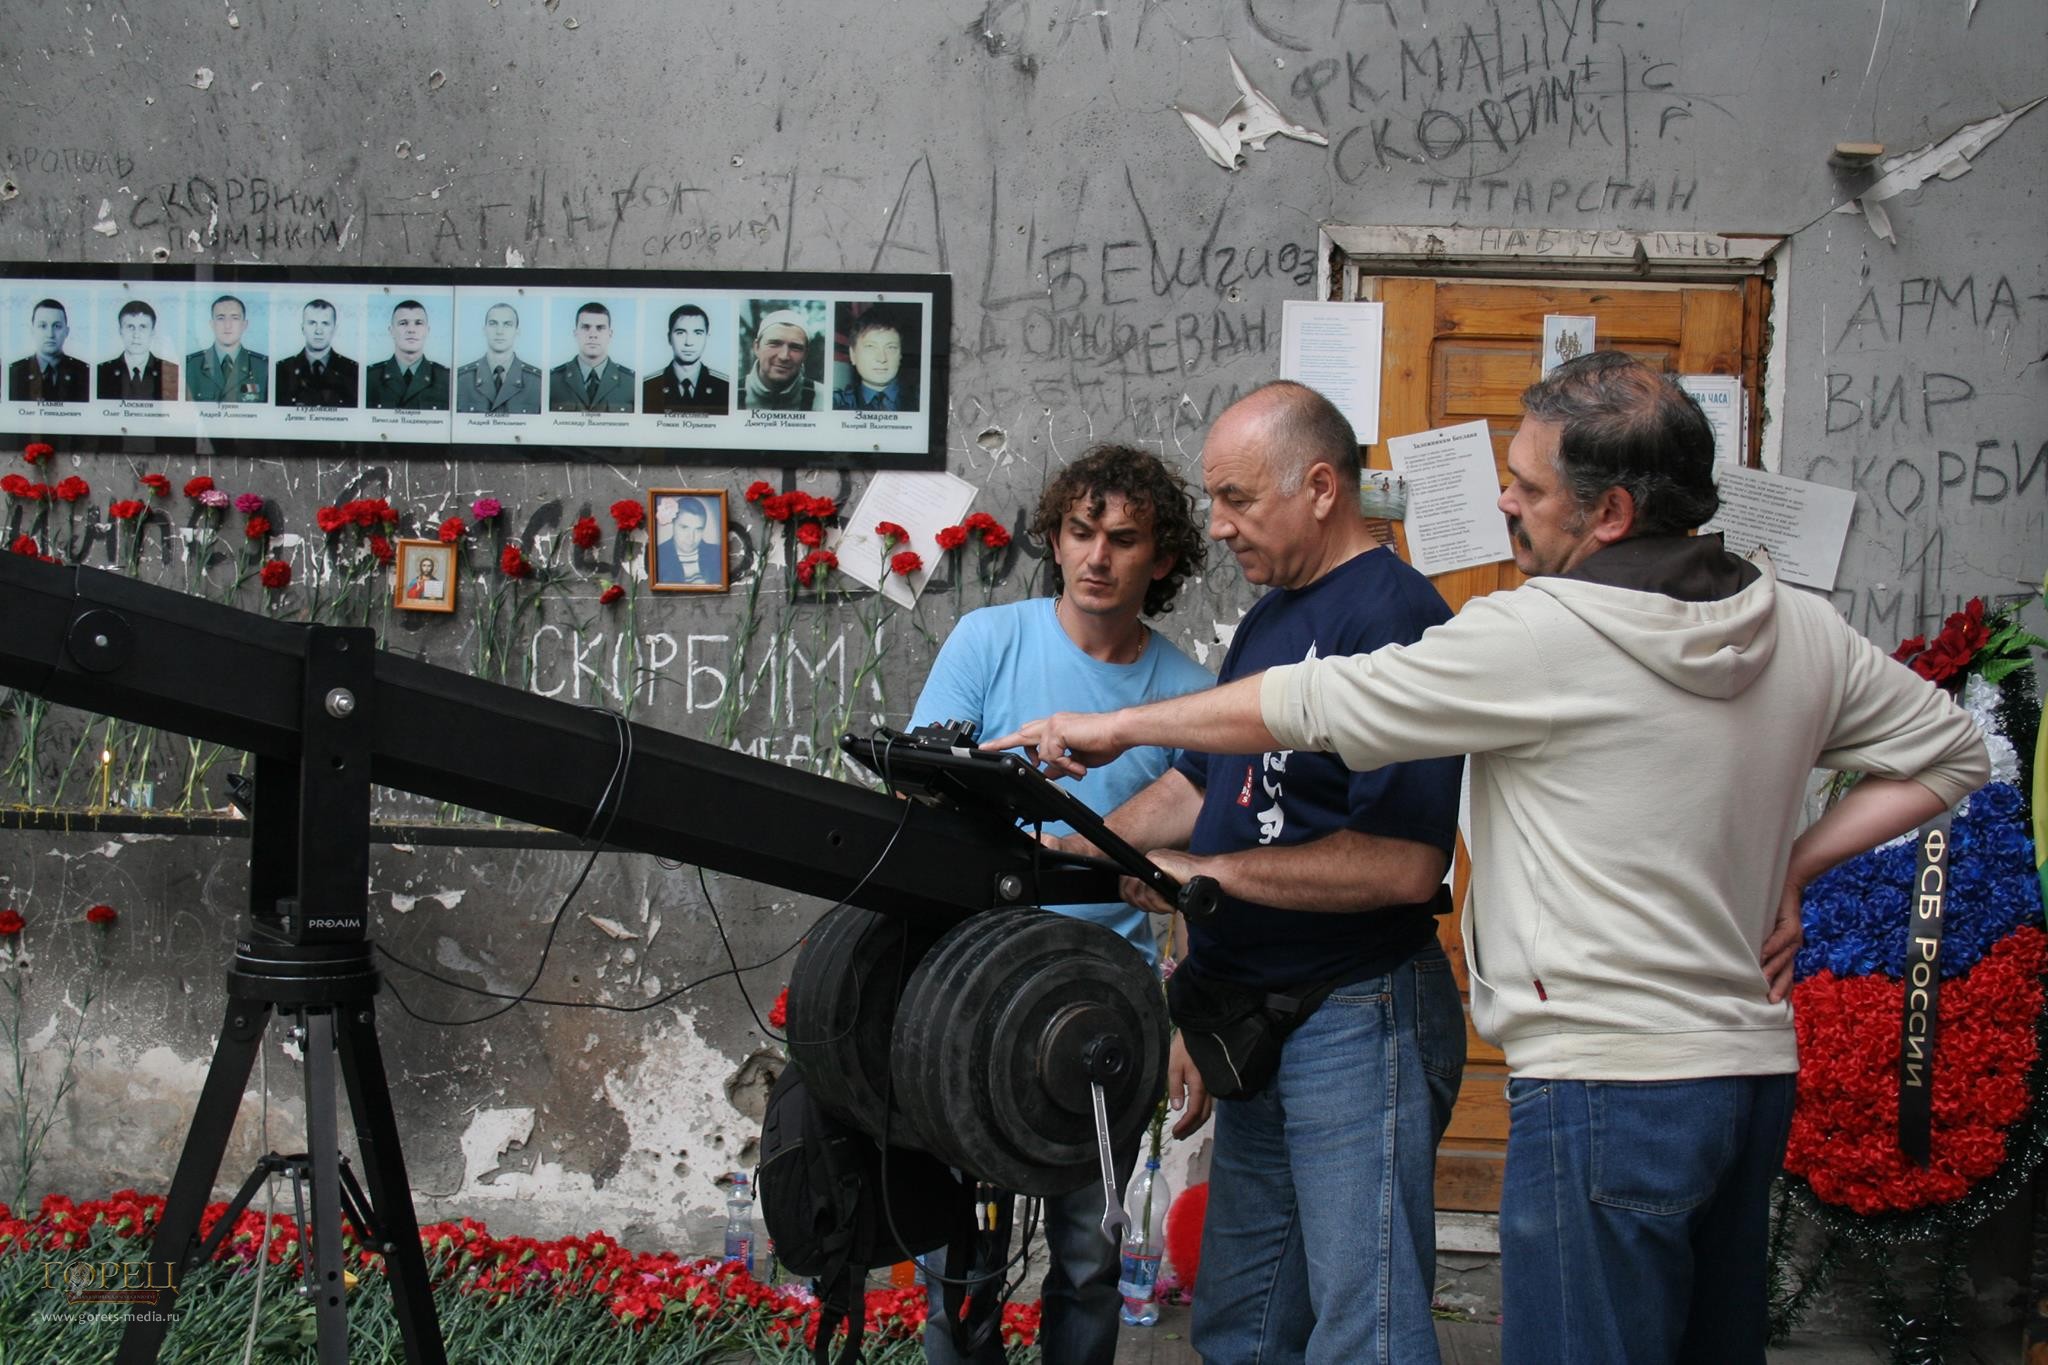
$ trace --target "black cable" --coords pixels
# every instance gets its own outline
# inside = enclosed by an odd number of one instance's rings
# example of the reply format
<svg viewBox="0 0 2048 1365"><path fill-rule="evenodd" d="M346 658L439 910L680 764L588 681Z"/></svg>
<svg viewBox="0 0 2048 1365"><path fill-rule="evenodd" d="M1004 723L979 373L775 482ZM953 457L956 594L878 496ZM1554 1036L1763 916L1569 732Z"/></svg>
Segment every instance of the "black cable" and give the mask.
<svg viewBox="0 0 2048 1365"><path fill-rule="evenodd" d="M762 970L794 952L825 918L850 903L886 862L907 824L913 803L905 801L903 812L878 856L850 891L817 917L790 944L767 959L742 967L737 961L706 887L705 892L730 963L728 969L705 975L650 1000L630 1005L584 1000L568 1000L536 996L532 992L546 964L547 957L566 909L604 848L602 838L556 913L539 963L525 988L516 993L491 990L449 977L397 956L378 943L376 952L392 964L451 988L475 996L509 1002L502 1008L471 1020L444 1020L425 1015L414 1009L392 982L385 983L402 1010L420 1022L444 1026L467 1026L495 1018L522 1003L630 1014L658 1007L693 989L731 975L737 982L743 973ZM593 707L621 723L621 761L614 773L614 785L621 789L631 756L630 729L616 713ZM596 810L601 811L615 789L609 785ZM616 805L603 824L606 835L616 814ZM754 1007L742 984L742 992L751 1013ZM768 1030L756 1014L756 1021L770 1037L779 1037Z"/></svg>

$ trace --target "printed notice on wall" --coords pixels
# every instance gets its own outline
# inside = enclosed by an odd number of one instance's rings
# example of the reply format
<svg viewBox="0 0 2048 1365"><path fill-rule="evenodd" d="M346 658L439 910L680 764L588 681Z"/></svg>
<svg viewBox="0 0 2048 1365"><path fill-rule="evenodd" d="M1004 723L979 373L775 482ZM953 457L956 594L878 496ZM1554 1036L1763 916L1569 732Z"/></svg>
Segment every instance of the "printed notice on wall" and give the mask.
<svg viewBox="0 0 2048 1365"><path fill-rule="evenodd" d="M1344 413L1361 446L1378 442L1379 422L1383 305L1377 302L1318 303L1302 301L1284 301L1280 376L1316 389Z"/></svg>
<svg viewBox="0 0 2048 1365"><path fill-rule="evenodd" d="M1732 376L1702 375L1679 375L1677 383L1699 403L1713 431L1716 465L1745 465L1746 398L1740 378Z"/></svg>
<svg viewBox="0 0 2048 1365"><path fill-rule="evenodd" d="M1727 550L1744 556L1760 545L1768 550L1780 580L1831 592L1856 500L1852 491L1731 465L1717 471L1721 505L1715 517L1700 528L1702 532L1722 532Z"/></svg>
<svg viewBox="0 0 2048 1365"><path fill-rule="evenodd" d="M846 527L832 546L846 577L879 591L889 600L905 608L913 607L931 574L945 555L936 542L937 531L960 522L977 493L975 486L949 473L880 472L873 477L849 516ZM908 576L895 572L891 564L904 552L916 554L920 567ZM886 523L899 528L906 538L887 546L875 528Z"/></svg>
<svg viewBox="0 0 2048 1365"><path fill-rule="evenodd" d="M1405 526L1411 564L1426 577L1511 558L1504 518L1496 505L1502 491L1487 422L1481 420L1387 440L1387 447L1394 469L1405 481L1409 495Z"/></svg>

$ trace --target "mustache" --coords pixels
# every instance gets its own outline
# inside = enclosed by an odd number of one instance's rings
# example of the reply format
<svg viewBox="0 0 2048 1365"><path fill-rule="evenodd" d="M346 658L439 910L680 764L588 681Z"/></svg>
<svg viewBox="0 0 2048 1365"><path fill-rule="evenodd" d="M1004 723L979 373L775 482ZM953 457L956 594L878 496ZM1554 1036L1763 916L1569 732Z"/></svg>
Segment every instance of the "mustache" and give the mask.
<svg viewBox="0 0 2048 1365"><path fill-rule="evenodd" d="M1507 529L1511 539L1525 549L1533 549L1533 543L1524 529L1520 518L1510 516L1507 520Z"/></svg>

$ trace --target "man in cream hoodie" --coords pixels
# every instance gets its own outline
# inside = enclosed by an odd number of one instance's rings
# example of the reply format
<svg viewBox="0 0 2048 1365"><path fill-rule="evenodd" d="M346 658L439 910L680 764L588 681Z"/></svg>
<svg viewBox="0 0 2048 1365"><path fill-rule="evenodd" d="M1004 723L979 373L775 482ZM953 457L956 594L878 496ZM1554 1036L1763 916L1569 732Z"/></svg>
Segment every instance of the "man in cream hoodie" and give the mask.
<svg viewBox="0 0 2048 1365"><path fill-rule="evenodd" d="M1028 746L1050 771L1077 772L1137 743L1247 753L1282 747L1334 751L1354 770L1460 751L1471 755L1473 877L1464 920L1475 1025L1507 1054L1511 1127L1501 1214L1505 1358L1531 1362L1764 1361L1767 1195L1783 1154L1797 1061L1788 994L1804 884L1831 865L1930 819L1987 780L1989 763L1977 727L1948 698L1852 631L1824 599L1779 587L1769 564L1729 556L1716 538L1687 535L1715 512L1711 434L1697 407L1670 380L1613 351L1570 362L1527 392L1501 501L1524 586L1476 600L1412 645L1288 666L1177 701L1094 716L1053 716L989 743ZM1795 839L1811 767L1868 773L1846 799ZM1200 872L1199 860L1154 855L1176 877Z"/></svg>

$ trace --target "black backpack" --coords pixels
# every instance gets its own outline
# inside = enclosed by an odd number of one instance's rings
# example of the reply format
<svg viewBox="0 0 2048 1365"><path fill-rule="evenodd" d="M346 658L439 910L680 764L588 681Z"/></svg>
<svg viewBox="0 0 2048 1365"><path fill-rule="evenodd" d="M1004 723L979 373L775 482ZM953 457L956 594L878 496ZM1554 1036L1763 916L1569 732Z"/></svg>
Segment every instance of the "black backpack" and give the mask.
<svg viewBox="0 0 2048 1365"><path fill-rule="evenodd" d="M826 1365L831 1337L844 1320L849 1334L837 1365L858 1362L865 1323L864 1272L952 1244L972 1245L972 1188L929 1154L891 1146L886 1163L887 1213L883 1209L884 1174L881 1148L872 1138L817 1105L792 1064L772 1088L765 1115L757 1183L764 1219L778 1259L792 1270L817 1281L821 1313L813 1360Z"/></svg>

